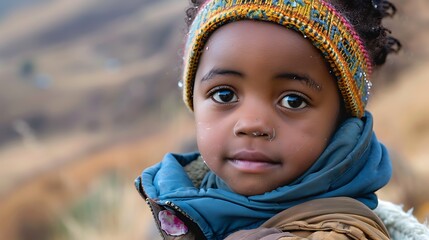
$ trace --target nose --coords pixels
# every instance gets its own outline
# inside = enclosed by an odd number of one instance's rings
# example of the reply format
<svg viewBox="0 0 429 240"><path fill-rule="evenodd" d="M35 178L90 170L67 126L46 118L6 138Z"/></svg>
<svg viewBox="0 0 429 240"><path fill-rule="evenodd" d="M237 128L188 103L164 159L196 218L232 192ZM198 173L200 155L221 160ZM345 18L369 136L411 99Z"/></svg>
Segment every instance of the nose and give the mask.
<svg viewBox="0 0 429 240"><path fill-rule="evenodd" d="M234 126L233 130L233 134L238 137L264 138L271 141L275 138L275 129L270 123L267 117L243 117L238 120Z"/></svg>
<svg viewBox="0 0 429 240"><path fill-rule="evenodd" d="M270 96L267 96L258 91L256 94L250 95L245 98L241 99L240 104L234 113L235 113L235 124L233 128L233 134L237 137L264 138L272 141L276 135L275 131L274 126L276 115L276 110L273 106Z"/></svg>

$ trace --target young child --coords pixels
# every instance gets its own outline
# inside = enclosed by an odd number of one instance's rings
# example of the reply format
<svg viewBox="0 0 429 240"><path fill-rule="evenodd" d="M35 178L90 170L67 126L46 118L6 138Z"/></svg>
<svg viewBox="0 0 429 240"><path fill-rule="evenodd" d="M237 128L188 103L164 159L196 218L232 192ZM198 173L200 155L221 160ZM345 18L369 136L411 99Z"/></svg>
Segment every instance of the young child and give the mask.
<svg viewBox="0 0 429 240"><path fill-rule="evenodd" d="M385 148L376 138L372 128L372 116L365 109L371 85L370 78L373 69L384 63L387 55L398 50L400 45L381 24L382 17L394 14L395 8L391 3L381 0L218 0L195 1L187 13L190 27L185 48L183 78L184 101L195 115L198 153L180 154L167 154L161 162L145 170L136 181L136 187L150 206L162 236L166 239L303 239L389 239L389 234L381 221L372 211L379 204L375 192L389 182L391 174L391 164Z"/></svg>

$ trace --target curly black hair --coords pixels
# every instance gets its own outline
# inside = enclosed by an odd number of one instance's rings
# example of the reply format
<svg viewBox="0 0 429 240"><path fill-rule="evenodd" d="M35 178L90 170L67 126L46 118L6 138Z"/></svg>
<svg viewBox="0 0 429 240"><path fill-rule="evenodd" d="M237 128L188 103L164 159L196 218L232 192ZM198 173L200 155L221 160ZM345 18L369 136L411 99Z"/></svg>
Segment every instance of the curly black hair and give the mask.
<svg viewBox="0 0 429 240"><path fill-rule="evenodd" d="M396 53L401 49L401 45L400 41L390 35L391 31L384 27L382 23L383 18L388 17L393 17L397 10L394 4L386 0L326 0L350 22L364 43L374 66L380 66L384 64L388 55L391 53ZM207 0L190 0L190 6L186 11L186 16L185 20L189 28L196 15L199 7L204 4Z"/></svg>

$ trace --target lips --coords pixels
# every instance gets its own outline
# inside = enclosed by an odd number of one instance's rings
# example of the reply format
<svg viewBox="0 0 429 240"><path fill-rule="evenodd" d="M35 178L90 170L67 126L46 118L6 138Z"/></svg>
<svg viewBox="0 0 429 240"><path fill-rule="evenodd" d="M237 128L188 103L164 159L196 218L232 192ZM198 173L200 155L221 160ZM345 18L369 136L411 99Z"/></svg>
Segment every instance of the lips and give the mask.
<svg viewBox="0 0 429 240"><path fill-rule="evenodd" d="M279 167L280 163L273 160L264 154L260 152L254 151L240 151L232 156L228 160L233 167L240 171L248 173L260 173L272 170L272 168Z"/></svg>

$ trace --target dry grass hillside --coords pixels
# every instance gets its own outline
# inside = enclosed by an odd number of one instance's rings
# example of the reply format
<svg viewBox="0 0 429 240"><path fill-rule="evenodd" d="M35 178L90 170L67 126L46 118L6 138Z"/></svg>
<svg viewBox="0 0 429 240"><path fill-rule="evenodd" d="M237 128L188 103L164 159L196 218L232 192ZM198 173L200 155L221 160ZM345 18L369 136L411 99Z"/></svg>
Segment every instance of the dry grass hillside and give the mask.
<svg viewBox="0 0 429 240"><path fill-rule="evenodd" d="M158 118L170 112L170 108L176 109L175 103L180 92L172 90L177 88L177 68L170 68L179 60L176 51L180 42L179 36L180 26L174 20L181 17L184 4L171 1L144 1L129 0L120 2L116 1L83 1L75 6L57 1L46 1L27 9L18 9L16 15L5 16L0 29L9 37L0 40L0 61L3 65L0 69L0 108L2 112L0 119L0 164L7 167L1 172L7 180L1 183L2 192L25 176L41 171L54 163L58 165L73 159L84 150L104 145L109 141L118 141L131 135L144 135L154 131L152 125L153 121L160 122ZM35 20L40 18L40 23L32 23L31 12ZM24 20L31 26L30 31L26 31ZM164 91L172 92L158 100ZM32 8L40 8L44 10L40 14ZM154 12L162 12L165 16L156 16ZM66 11L59 18L57 11ZM165 13L159 9L168 9ZM160 49L154 51L154 45ZM24 157L17 157L20 153Z"/></svg>
<svg viewBox="0 0 429 240"><path fill-rule="evenodd" d="M0 4L0 182L0 239L154 239L157 234L151 231L150 212L133 188L133 180L143 169L159 160L165 152L192 148L193 132L192 117L183 106L178 88L180 52L183 35L183 20L187 0L80 0L70 1L48 0L20 0ZM390 57L384 68L379 71L374 80L374 90L369 109L374 113L376 133L392 152L395 168L394 177L388 187L379 193L382 198L404 204L407 209L413 207L416 215L423 221L429 214L429 192L424 185L428 180L429 170L429 97L425 92L429 85L429 48L426 43L429 39L429 18L425 11L429 6L427 0L395 0L398 10L397 17L386 22L403 44L403 50L399 55Z"/></svg>

